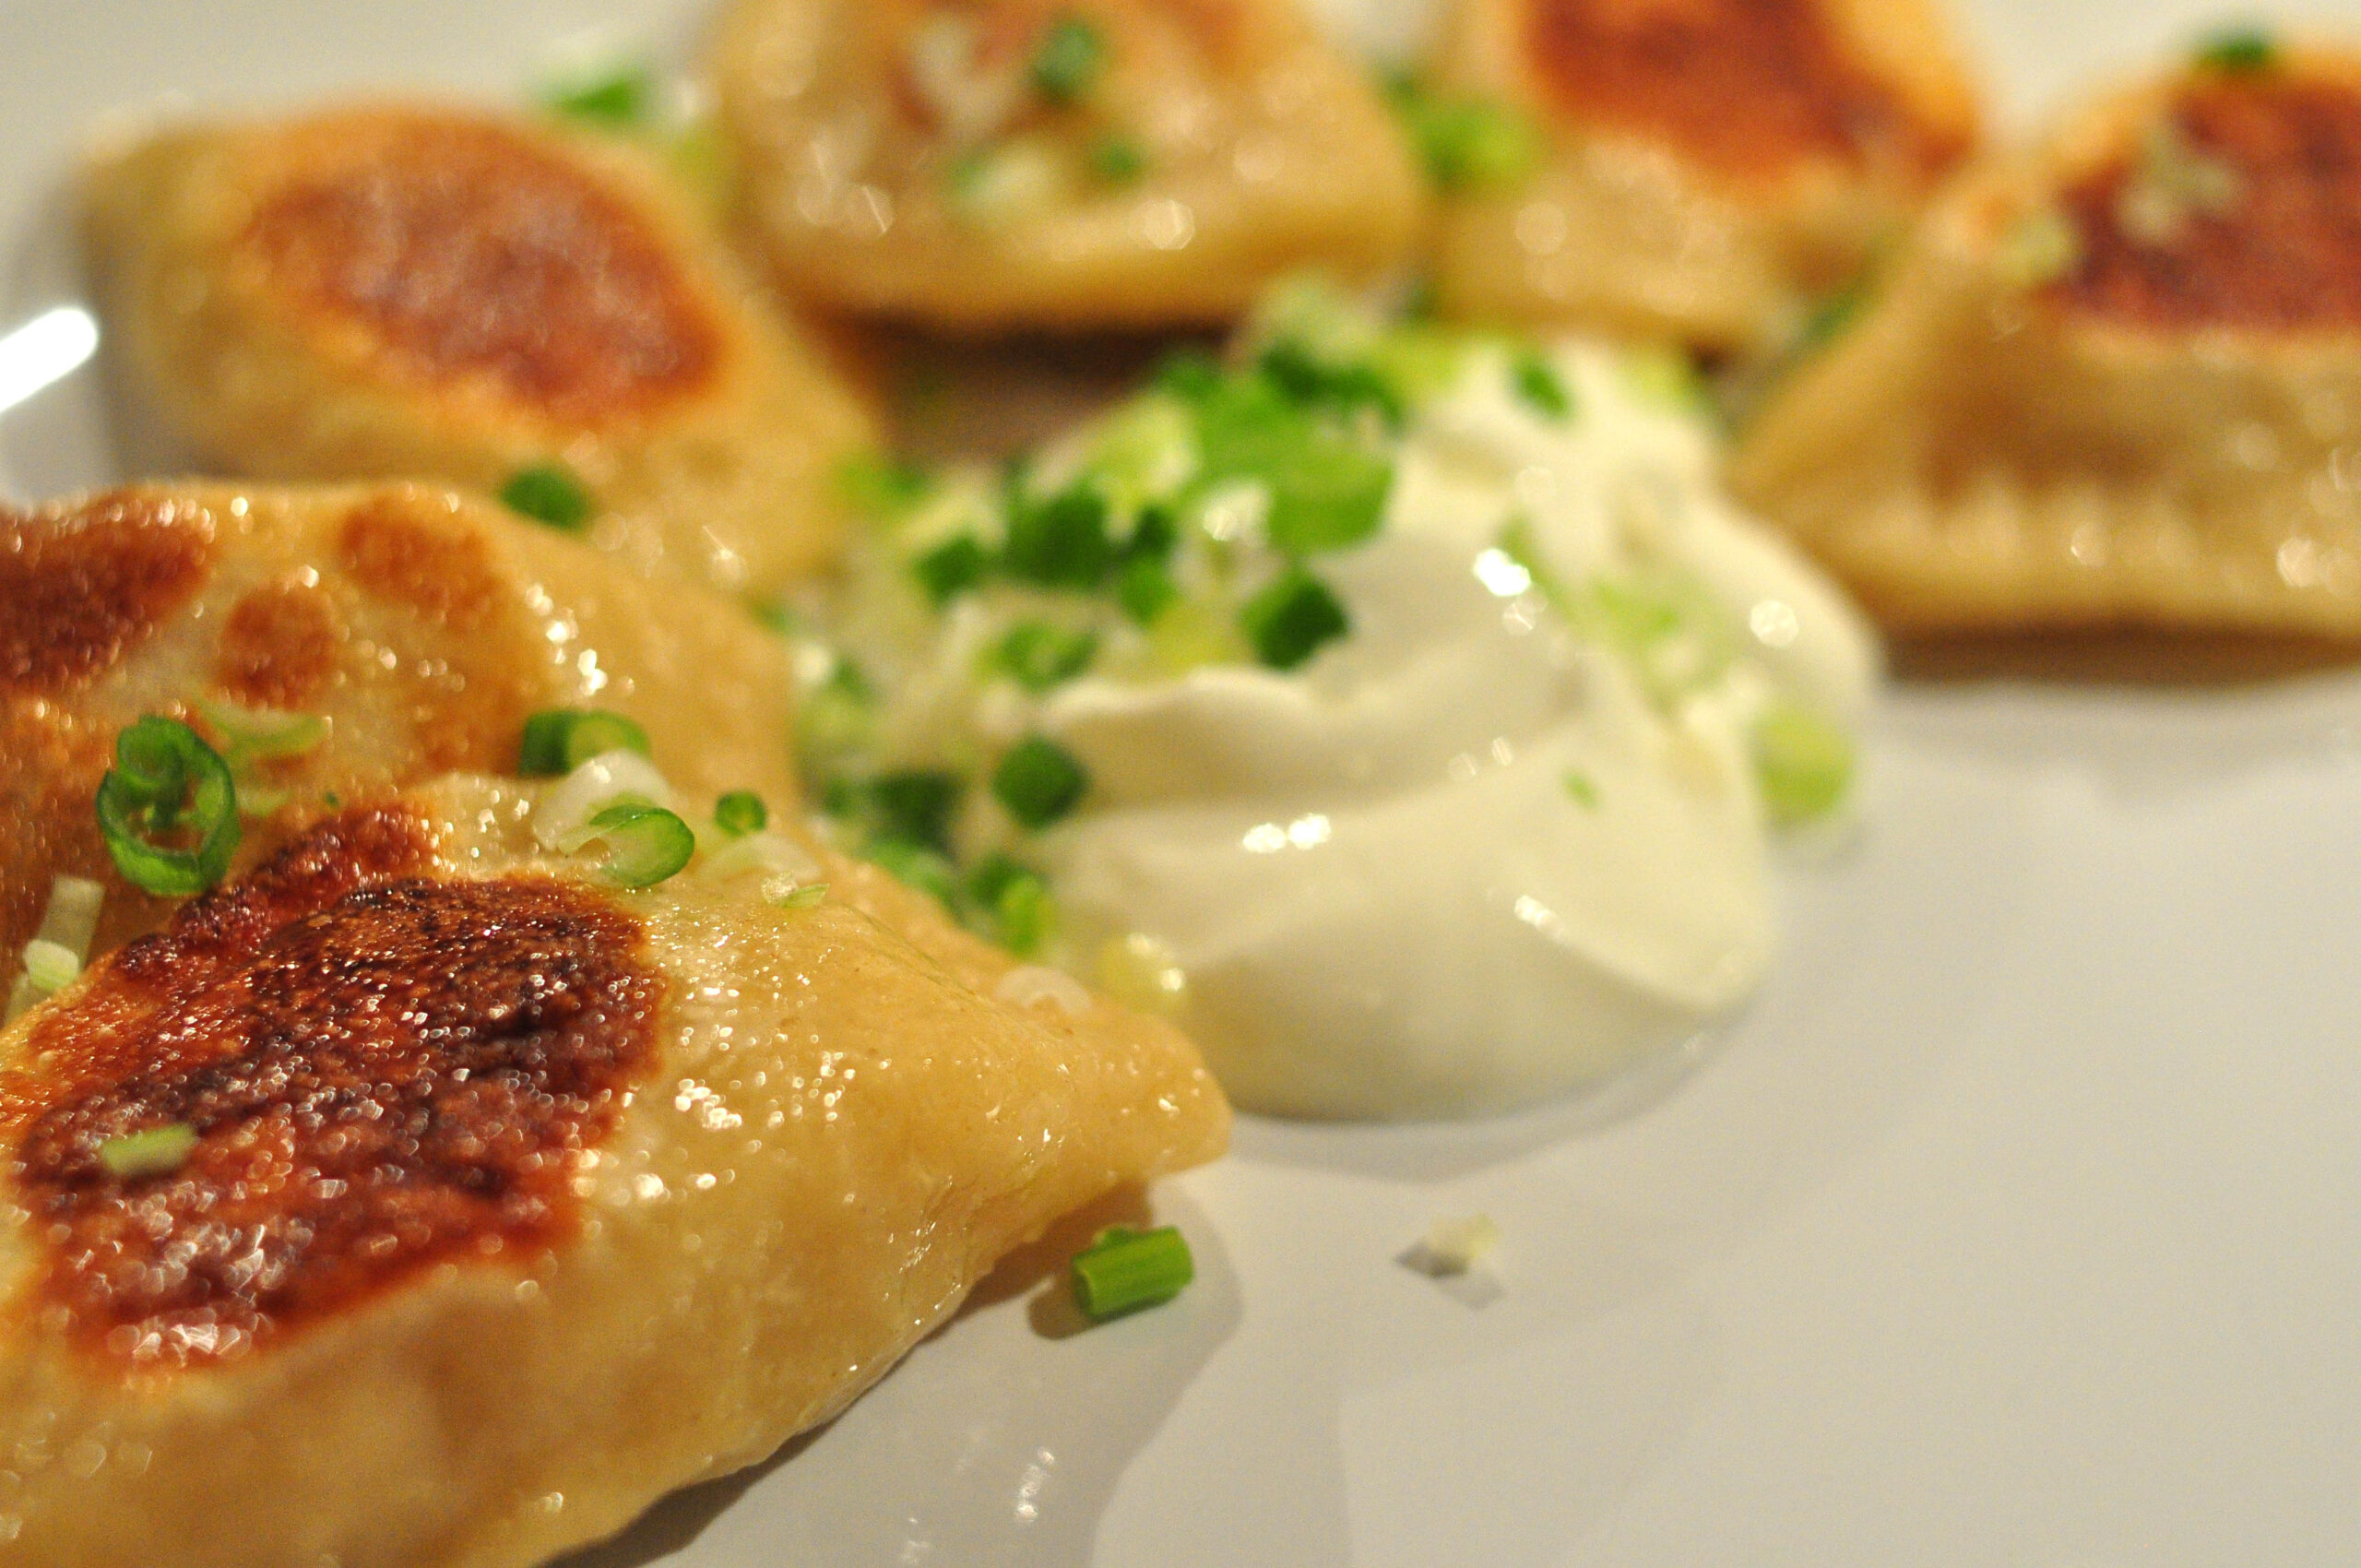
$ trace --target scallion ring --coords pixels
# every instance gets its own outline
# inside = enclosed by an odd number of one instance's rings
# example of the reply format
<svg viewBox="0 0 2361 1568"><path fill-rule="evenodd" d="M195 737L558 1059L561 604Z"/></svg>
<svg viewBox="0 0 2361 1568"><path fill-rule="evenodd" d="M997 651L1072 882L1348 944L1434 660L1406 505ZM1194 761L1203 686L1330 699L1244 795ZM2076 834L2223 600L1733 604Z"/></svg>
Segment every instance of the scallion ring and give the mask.
<svg viewBox="0 0 2361 1568"><path fill-rule="evenodd" d="M1193 1263L1189 1248L1177 1228L1166 1227L1143 1231L1124 1227L1110 1227L1099 1232L1092 1245L1071 1260L1070 1274L1075 1302L1086 1316L1097 1323L1172 1300L1193 1279Z"/></svg>
<svg viewBox="0 0 2361 1568"><path fill-rule="evenodd" d="M723 833L734 838L741 838L762 830L768 826L767 805L757 793L743 790L726 792L717 802L714 815L716 824Z"/></svg>
<svg viewBox="0 0 2361 1568"><path fill-rule="evenodd" d="M653 750L644 729L631 719L605 709L555 709L538 712L527 719L521 743L520 770L525 777L562 777L596 756L617 751L626 751L651 757Z"/></svg>
<svg viewBox="0 0 2361 1568"><path fill-rule="evenodd" d="M186 724L152 715L145 717L117 735L115 766L101 779L95 802L100 827L115 866L127 880L146 892L164 897L187 897L210 887L226 874L241 834L234 782L226 762Z"/></svg>
<svg viewBox="0 0 2361 1568"><path fill-rule="evenodd" d="M611 805L595 814L570 849L578 849L593 842L603 842L608 851L601 873L616 885L630 888L644 888L658 885L684 869L695 852L695 837L686 822L672 811L635 800Z"/></svg>

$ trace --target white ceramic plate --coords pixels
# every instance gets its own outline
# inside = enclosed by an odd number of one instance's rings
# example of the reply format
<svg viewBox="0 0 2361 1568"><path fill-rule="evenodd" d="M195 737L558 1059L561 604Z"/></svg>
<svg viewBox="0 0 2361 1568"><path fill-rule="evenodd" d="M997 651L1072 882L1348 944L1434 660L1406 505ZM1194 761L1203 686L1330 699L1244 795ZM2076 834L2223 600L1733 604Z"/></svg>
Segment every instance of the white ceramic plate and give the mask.
<svg viewBox="0 0 2361 1568"><path fill-rule="evenodd" d="M1846 857L1789 876L1789 949L1767 994L1682 1081L1495 1123L1400 1131L1242 1124L1234 1157L1157 1194L1196 1246L1202 1281L1175 1306L1062 1341L1034 1335L1021 1295L967 1313L832 1427L761 1470L686 1494L568 1568L1097 1564L1106 1568L1523 1568L1526 1564L2277 1568L2361 1560L2361 677L2342 673L2226 691L1955 683L1902 686L1876 739L1869 827ZM427 86L506 96L587 30L682 49L696 18L676 0L0 0L0 327L77 297L59 188L94 117L163 97L251 104L364 87ZM2091 77L2161 55L2210 18L2201 0L1970 0L1966 20L2013 124ZM87 369L0 416L0 486L37 496L113 477L100 398ZM1481 1211L1502 1226L1499 1298L1474 1305L1391 1261L1436 1217ZM1338 24L1366 41L1404 37L1406 13L1333 0ZM2361 0L2315 11L2361 35Z"/></svg>

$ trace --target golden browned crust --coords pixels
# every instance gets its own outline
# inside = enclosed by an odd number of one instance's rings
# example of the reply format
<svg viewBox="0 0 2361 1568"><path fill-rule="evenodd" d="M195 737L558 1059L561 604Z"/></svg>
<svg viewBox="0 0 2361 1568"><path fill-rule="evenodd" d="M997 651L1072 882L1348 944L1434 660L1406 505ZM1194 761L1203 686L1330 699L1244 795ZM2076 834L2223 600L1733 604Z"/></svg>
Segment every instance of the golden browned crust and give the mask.
<svg viewBox="0 0 2361 1568"><path fill-rule="evenodd" d="M1892 84L1864 65L1817 0L1533 0L1527 18L1529 46L1536 76L1551 108L1574 122L1627 130L1667 144L1703 168L1735 179L1773 178L1814 159L1859 169L1898 166L1931 175L1966 151L1965 136L1920 113Z"/></svg>
<svg viewBox="0 0 2361 1568"><path fill-rule="evenodd" d="M383 374L427 387L481 379L555 421L592 425L631 416L697 389L716 374L722 337L670 248L639 214L575 164L502 125L427 114L384 112L332 118L309 127L303 152L255 213L242 244L293 312L367 333Z"/></svg>
<svg viewBox="0 0 2361 1568"><path fill-rule="evenodd" d="M120 493L95 496L63 515L41 520L0 508L0 694L61 691L103 671L152 634L162 619L184 605L202 586L210 564L213 539L201 515L160 496Z"/></svg>
<svg viewBox="0 0 2361 1568"><path fill-rule="evenodd" d="M2232 179L2219 210L2188 209L2164 232L2130 233L2126 226L2127 196L2142 177L2140 148L2131 145L2061 190L2058 199L2080 240L2078 264L2045 290L2047 297L2076 313L2165 331L2217 326L2262 330L2361 325L2361 89L2353 81L2265 70L2229 76L2211 72L2186 79L2159 113L2191 157L2214 160Z"/></svg>
<svg viewBox="0 0 2361 1568"><path fill-rule="evenodd" d="M99 948L153 927L167 906L139 895L113 870L91 806L118 731L147 712L184 719L226 752L231 738L215 728L217 703L309 714L325 720L326 738L300 755L247 759L241 768L248 802L281 802L249 818L240 864L252 862L323 809L446 772L513 771L524 720L540 707L614 707L647 727L670 778L696 793L748 787L783 811L792 795L785 650L728 604L682 583L655 597L640 580L575 542L445 492L393 486L306 492L152 488L117 492L0 520L0 643L15 679L0 673L0 954L11 955L34 933L56 875L95 877L108 888Z"/></svg>
<svg viewBox="0 0 2361 1568"><path fill-rule="evenodd" d="M431 878L432 832L405 807L353 810L315 826L250 878L184 906L165 929L127 945L94 974L74 1006L41 1017L20 1068L0 1080L0 1122L9 1132L12 1178L46 1250L31 1308L63 1306L87 1348L128 1362L176 1365L217 1360L298 1330L441 1262L529 1254L561 1241L574 1226L573 1157L612 1128L623 1091L655 1058L654 1018L664 983L646 959L640 922L578 888L537 875L476 882ZM196 1146L176 1170L124 1176L102 1162L106 1140L171 1124L190 1128Z"/></svg>

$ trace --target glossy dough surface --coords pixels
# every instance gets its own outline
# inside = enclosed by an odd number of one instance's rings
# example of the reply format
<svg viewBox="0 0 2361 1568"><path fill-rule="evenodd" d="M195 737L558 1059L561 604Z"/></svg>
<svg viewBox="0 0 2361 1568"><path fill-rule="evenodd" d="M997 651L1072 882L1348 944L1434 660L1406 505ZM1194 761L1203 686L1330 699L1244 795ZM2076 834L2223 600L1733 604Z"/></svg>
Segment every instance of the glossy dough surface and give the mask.
<svg viewBox="0 0 2361 1568"><path fill-rule="evenodd" d="M0 1228L0 1433L18 1471L0 1501L0 1564L115 1568L171 1541L174 1568L519 1568L616 1530L664 1491L742 1467L838 1410L949 1313L1001 1253L1109 1189L1212 1157L1228 1114L1190 1046L1164 1025L1097 1003L1080 1015L993 1000L991 978L1010 966L842 861L824 904L789 910L696 868L647 893L620 893L535 851L516 786L462 779L324 820L256 873L197 900L0 1038L0 1130L10 1148ZM103 1138L177 1123L198 1135L178 1170L125 1178L99 1160ZM929 923L941 963L897 932Z"/></svg>
<svg viewBox="0 0 2361 1568"><path fill-rule="evenodd" d="M1358 279L1407 259L1421 195L1402 140L1361 71L1325 43L1288 0L984 0L977 5L913 0L739 0L716 39L713 67L724 124L742 155L747 220L788 291L856 311L958 327L1146 327L1225 321L1240 315L1273 277L1304 267ZM1102 63L1071 102L1049 101L1033 84L1032 63L1054 28L1079 24L1100 42ZM1137 155L1135 167L1109 173L1110 148Z"/></svg>
<svg viewBox="0 0 2361 1568"><path fill-rule="evenodd" d="M173 130L101 161L89 176L89 240L118 368L131 399L204 465L269 479L428 478L494 491L523 469L558 461L577 476L600 515L592 538L644 564L662 555L729 587L769 588L827 561L838 542L834 468L872 439L866 415L821 359L755 298L700 213L634 148L470 111L383 105L341 109L288 121Z"/></svg>
<svg viewBox="0 0 2361 1568"><path fill-rule="evenodd" d="M245 864L326 805L456 770L513 770L524 719L540 707L589 705L614 708L641 721L677 783L699 792L753 788L777 808L792 800L789 676L783 647L734 605L690 584L653 585L585 547L482 502L416 486L255 489L184 484L132 488L0 517L0 945L12 954L35 932L54 875L100 876L109 888L101 947L155 924L164 909L113 873L91 806L118 731L147 712L180 718L226 745L204 705L326 718L327 737L308 754L255 764L251 782L286 793L285 806L245 826Z"/></svg>
<svg viewBox="0 0 2361 1568"><path fill-rule="evenodd" d="M1836 569L1887 625L1907 632L2123 626L2361 636L2361 64L2311 52L2253 73L2196 70L2118 94L2087 110L2035 151L1983 163L1945 196L1874 308L1772 402L1736 456L1734 485Z"/></svg>
<svg viewBox="0 0 2361 1568"><path fill-rule="evenodd" d="M1762 350L1792 332L1815 300L1851 283L1880 244L1897 238L1937 178L1973 144L1978 125L1974 92L1941 20L1925 0L1471 0L1454 12L1439 74L1444 88L1512 104L1539 127L1547 150L1536 173L1503 188L1472 191L1446 204L1441 228L1437 289L1444 307L1464 315L1574 324L1642 337L1672 337L1717 352Z"/></svg>

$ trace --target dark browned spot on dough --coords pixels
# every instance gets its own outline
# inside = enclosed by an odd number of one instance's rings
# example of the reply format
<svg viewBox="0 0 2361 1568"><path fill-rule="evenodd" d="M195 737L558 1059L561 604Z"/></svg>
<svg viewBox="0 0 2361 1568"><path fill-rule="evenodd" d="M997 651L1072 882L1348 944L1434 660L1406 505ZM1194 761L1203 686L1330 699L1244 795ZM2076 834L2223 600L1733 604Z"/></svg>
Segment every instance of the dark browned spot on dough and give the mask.
<svg viewBox="0 0 2361 1568"><path fill-rule="evenodd" d="M78 1338L111 1357L172 1366L231 1354L331 1314L441 1262L529 1256L566 1241L577 1221L570 1181L577 1152L598 1145L619 1116L623 1093L655 1059L654 1017L663 992L637 921L594 894L543 877L456 882L429 875L430 830L402 808L354 810L317 826L249 878L187 904L165 929L122 948L81 999L35 1023L26 1068L0 1082L16 1180L45 1253L40 1297L70 1312ZM111 1138L177 1124L196 1134L195 1149L176 1170L126 1178L109 1172L100 1152Z"/></svg>
<svg viewBox="0 0 2361 1568"><path fill-rule="evenodd" d="M510 399L563 422L592 424L631 415L698 387L713 374L721 353L719 331L652 221L596 175L519 132L491 124L423 115L364 115L321 122L305 128L325 151L257 207L246 242L278 288L305 309L366 328L389 373L430 387L487 379Z"/></svg>
<svg viewBox="0 0 2361 1568"><path fill-rule="evenodd" d="M98 496L63 514L30 516L0 510L0 691L58 691L100 674L152 635L163 619L193 598L208 576L213 552L212 526L200 510L159 497L126 493Z"/></svg>
<svg viewBox="0 0 2361 1568"><path fill-rule="evenodd" d="M1864 169L1896 166L1921 175L1935 172L1967 150L1959 131L1928 125L1895 88L1852 56L1821 0L1532 0L1527 43L1541 82L1560 113L1578 124L1629 131L1667 143L1699 164L1733 178L1770 178L1814 158Z"/></svg>
<svg viewBox="0 0 2361 1568"><path fill-rule="evenodd" d="M329 596L317 586L302 580L270 585L249 593L233 607L224 622L217 660L217 677L226 691L239 702L258 707L289 710L303 709L321 693L335 673L345 628Z"/></svg>
<svg viewBox="0 0 2361 1568"><path fill-rule="evenodd" d="M2153 149L2136 147L2068 187L2058 198L2082 240L2080 260L2047 291L2075 311L2153 327L2180 328L2212 325L2266 330L2361 324L2361 94L2343 83L2264 72L2194 78L2183 86L2165 113L2181 170L2199 159L2229 172L2225 195L2166 208L2169 222L2126 223L2141 212L2131 193L2137 181L2156 184Z"/></svg>

